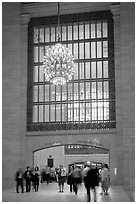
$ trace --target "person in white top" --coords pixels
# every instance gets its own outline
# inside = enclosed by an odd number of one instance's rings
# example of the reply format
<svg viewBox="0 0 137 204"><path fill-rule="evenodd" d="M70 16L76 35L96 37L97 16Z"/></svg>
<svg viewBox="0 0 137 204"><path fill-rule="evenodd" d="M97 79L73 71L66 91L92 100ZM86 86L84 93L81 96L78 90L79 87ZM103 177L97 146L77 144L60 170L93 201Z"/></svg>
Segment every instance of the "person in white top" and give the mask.
<svg viewBox="0 0 137 204"><path fill-rule="evenodd" d="M104 164L102 169L100 173L101 183L102 190L101 194L105 193L103 194L108 195L109 180L110 180L109 172L107 164Z"/></svg>

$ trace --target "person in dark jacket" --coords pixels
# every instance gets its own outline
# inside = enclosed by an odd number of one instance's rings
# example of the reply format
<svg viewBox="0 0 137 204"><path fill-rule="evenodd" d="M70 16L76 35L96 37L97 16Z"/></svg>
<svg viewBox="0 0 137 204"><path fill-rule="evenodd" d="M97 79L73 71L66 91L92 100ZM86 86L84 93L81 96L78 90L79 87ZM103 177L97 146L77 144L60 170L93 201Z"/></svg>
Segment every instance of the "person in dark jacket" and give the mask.
<svg viewBox="0 0 137 204"><path fill-rule="evenodd" d="M19 169L16 173L16 192L19 193L19 185L21 188L22 193L24 193L23 178L24 180L24 173L22 169L23 168L19 168Z"/></svg>
<svg viewBox="0 0 137 204"><path fill-rule="evenodd" d="M30 169L30 168L31 167L27 166L24 176L25 176L26 184L26 192L30 192L31 188L31 183L32 175Z"/></svg>
<svg viewBox="0 0 137 204"><path fill-rule="evenodd" d="M38 166L36 166L34 172L34 185L35 191L38 191L39 185L39 170Z"/></svg>
<svg viewBox="0 0 137 204"><path fill-rule="evenodd" d="M73 190L73 173L74 167L72 165L69 169L68 174L67 183L70 187L70 192L74 191Z"/></svg>
<svg viewBox="0 0 137 204"><path fill-rule="evenodd" d="M99 184L99 173L97 169L98 168L96 168L93 166L91 166L91 167L87 174L87 178L85 182L85 186L87 191L87 202L90 202L91 198L90 194L90 190L93 190L94 192L94 200L96 203L96 186L100 185Z"/></svg>

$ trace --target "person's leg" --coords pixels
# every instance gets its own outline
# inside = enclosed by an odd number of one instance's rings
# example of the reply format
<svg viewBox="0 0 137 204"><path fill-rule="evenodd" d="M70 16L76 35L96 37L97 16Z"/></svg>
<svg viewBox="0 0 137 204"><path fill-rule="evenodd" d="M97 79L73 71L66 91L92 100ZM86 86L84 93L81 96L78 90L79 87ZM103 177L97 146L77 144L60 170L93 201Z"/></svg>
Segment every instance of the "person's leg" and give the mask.
<svg viewBox="0 0 137 204"><path fill-rule="evenodd" d="M91 198L90 195L90 187L88 186L86 187L87 193L87 202L90 202Z"/></svg>
<svg viewBox="0 0 137 204"><path fill-rule="evenodd" d="M19 193L19 183L17 179L16 184L16 192Z"/></svg>
<svg viewBox="0 0 137 204"><path fill-rule="evenodd" d="M72 192L72 184L70 184L70 192Z"/></svg>
<svg viewBox="0 0 137 204"><path fill-rule="evenodd" d="M26 192L28 192L28 179L26 179Z"/></svg>
<svg viewBox="0 0 137 204"><path fill-rule="evenodd" d="M96 187L93 188L94 194L94 202L96 202Z"/></svg>

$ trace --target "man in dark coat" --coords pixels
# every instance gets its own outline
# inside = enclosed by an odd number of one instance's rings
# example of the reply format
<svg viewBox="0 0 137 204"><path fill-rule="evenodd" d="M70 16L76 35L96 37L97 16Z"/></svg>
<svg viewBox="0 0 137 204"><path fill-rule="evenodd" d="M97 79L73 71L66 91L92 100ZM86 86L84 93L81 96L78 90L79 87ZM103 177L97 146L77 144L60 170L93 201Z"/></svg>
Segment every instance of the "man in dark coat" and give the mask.
<svg viewBox="0 0 137 204"><path fill-rule="evenodd" d="M26 184L26 191L27 193L30 192L31 188L31 182L32 174L30 170L30 168L31 167L27 166L24 176L25 176Z"/></svg>
<svg viewBox="0 0 137 204"><path fill-rule="evenodd" d="M91 167L87 174L87 178L85 182L85 186L87 190L87 202L90 202L91 198L90 193L90 189L94 191L94 200L96 203L96 186L100 185L99 184L99 174L97 168L96 168L93 166L91 166Z"/></svg>

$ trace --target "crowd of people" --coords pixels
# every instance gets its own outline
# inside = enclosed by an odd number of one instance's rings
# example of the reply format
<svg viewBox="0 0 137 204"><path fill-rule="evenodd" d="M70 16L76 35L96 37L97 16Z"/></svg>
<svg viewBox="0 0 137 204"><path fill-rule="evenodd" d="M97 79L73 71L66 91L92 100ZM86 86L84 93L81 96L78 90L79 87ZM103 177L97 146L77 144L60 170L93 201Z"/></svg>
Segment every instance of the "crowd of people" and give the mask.
<svg viewBox="0 0 137 204"><path fill-rule="evenodd" d="M104 164L101 169L99 169L94 165L90 164L90 162L86 162L84 168L82 168L76 165L72 166L70 166L68 170L61 165L57 168L53 169L47 166L40 173L38 165L33 169L28 166L27 166L25 171L24 171L20 168L16 173L16 192L19 193L19 186L21 189L22 194L24 191L24 186L26 186L26 191L27 193L31 191L31 189L33 189L37 192L39 188L39 182L43 183L44 181L48 184L53 181L57 182L59 187L59 193L63 193L64 191L64 183L66 182L70 187L70 192L74 192L76 194L78 193L79 185L83 182L85 186L87 193L87 201L90 202L91 198L91 192L89 191L93 190L94 194L94 201L96 201L96 186L99 186L101 183L101 187L102 191L101 190L100 194L108 195L109 181L110 181L109 170L107 164Z"/></svg>

